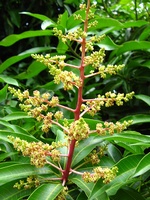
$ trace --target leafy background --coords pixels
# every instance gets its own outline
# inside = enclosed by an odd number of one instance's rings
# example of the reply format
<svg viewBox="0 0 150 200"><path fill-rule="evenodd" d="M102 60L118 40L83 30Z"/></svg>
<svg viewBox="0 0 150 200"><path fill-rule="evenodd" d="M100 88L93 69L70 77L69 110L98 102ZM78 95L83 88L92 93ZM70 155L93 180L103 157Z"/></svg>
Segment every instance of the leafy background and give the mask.
<svg viewBox="0 0 150 200"><path fill-rule="evenodd" d="M99 35L106 34L106 38L96 46L98 48L103 46L106 50L105 64L125 64L125 68L116 76L112 76L102 80L97 77L89 79L85 84L84 95L87 98L93 98L98 94L102 94L108 91L113 91L125 93L135 91L134 99L120 107L103 108L94 119L87 119L90 126L94 126L97 120L103 120L112 121L128 119L133 119L133 125L125 132L118 136L107 137L101 138L90 138L84 141L76 150L75 155L73 162L74 166L80 163L91 150L100 144L108 144L107 154L101 161L101 166L110 166L117 165L119 168L119 172L116 178L110 184L105 185L100 181L95 184L86 184L81 181L80 177L71 175L70 177L72 184L69 189L73 188L66 199L82 199L87 197L91 200L100 198L105 200L109 199L116 200L122 198L130 200L135 199L150 199L150 181L149 177L150 159L149 147L150 141L149 133L150 113L149 107L150 105L150 43L150 26L149 22L150 18L150 4L148 0L136 0L132 1L126 0L115 1L101 0L96 0L97 4L96 17L98 21L98 25L88 31ZM50 176L55 172L47 166L41 169L37 169L29 164L29 160L19 155L13 148L7 137L9 135L17 136L28 141L41 141L49 143L56 139L61 140L62 131L55 127L45 136L40 130L40 124L21 111L20 111L17 100L13 98L7 90L8 85L19 87L23 90L28 88L31 92L36 89L43 92L48 90L51 94L55 94L59 96L62 104L66 104L71 107L75 107L77 95L75 90L68 93L64 92L61 85L54 85L52 78L43 64L35 62L31 57L31 53L37 53L66 54L71 63L79 63L78 47L73 43L66 45L53 36L52 28L57 26L57 19L59 14L63 14L61 20L59 28L64 31L79 25L79 22L74 20L72 15L78 8L80 1L74 0L58 1L49 1L43 0L37 1L33 0L29 2L17 0L1 0L0 5L0 15L1 19L0 34L0 139L0 181L1 199L36 199L34 198L54 199L62 189L61 184L44 184L35 190L18 190L13 188L14 183L31 175L37 174L41 176ZM41 192L45 192L46 198L39 196ZM67 112L64 114L70 119L73 117ZM55 190L53 194L47 193L51 190ZM82 149L83 145L88 148ZM84 167L79 170L83 171ZM89 143L92 139L93 143Z"/></svg>

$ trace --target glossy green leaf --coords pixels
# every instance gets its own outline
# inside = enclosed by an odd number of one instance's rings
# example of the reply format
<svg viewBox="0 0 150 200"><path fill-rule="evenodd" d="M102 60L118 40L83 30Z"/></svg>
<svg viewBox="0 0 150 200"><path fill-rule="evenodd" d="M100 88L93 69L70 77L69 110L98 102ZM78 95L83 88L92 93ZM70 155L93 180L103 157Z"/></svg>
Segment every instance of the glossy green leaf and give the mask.
<svg viewBox="0 0 150 200"><path fill-rule="evenodd" d="M4 82L10 84L10 85L19 86L18 81L17 83L16 79L12 78L9 76L4 75L0 74L0 82Z"/></svg>
<svg viewBox="0 0 150 200"><path fill-rule="evenodd" d="M20 133L27 134L28 135L29 134L28 131L17 125L14 125L4 120L0 119L0 124L4 126L11 131L17 132Z"/></svg>
<svg viewBox="0 0 150 200"><path fill-rule="evenodd" d="M37 142L40 141L31 135L28 135L27 133L27 135L20 132L16 132L10 131L0 130L0 140L8 142L10 142L10 139L9 141L8 136L18 137L23 140L27 140L28 142L32 142L33 141Z"/></svg>
<svg viewBox="0 0 150 200"><path fill-rule="evenodd" d="M41 27L42 30L46 30L48 27L54 27L56 25L50 20L46 20L42 22Z"/></svg>
<svg viewBox="0 0 150 200"><path fill-rule="evenodd" d="M150 153L149 153L143 157L137 166L135 173L133 177L136 177L141 175L150 170Z"/></svg>
<svg viewBox="0 0 150 200"><path fill-rule="evenodd" d="M2 168L0 164L0 185L2 185L8 182L19 179L24 178L26 178L31 175L42 174L49 174L53 172L49 169L51 168L46 167L42 168L36 168L36 167L29 164L23 164L25 163L17 164L11 164L11 161L9 165L8 163L8 166L3 167Z"/></svg>
<svg viewBox="0 0 150 200"><path fill-rule="evenodd" d="M143 101L150 106L150 96L145 95L141 94L137 95L133 95L137 98L135 99L139 99Z"/></svg>
<svg viewBox="0 0 150 200"><path fill-rule="evenodd" d="M149 23L148 22L144 20L136 20L138 21L132 20L134 21L127 21L124 23L124 27L127 28L136 27L140 27L145 25Z"/></svg>
<svg viewBox="0 0 150 200"><path fill-rule="evenodd" d="M6 99L7 93L7 89L8 85L5 85L0 91L0 102L7 100Z"/></svg>
<svg viewBox="0 0 150 200"><path fill-rule="evenodd" d="M42 199L45 200L54 200L59 194L62 191L63 187L60 183L53 184L55 183L47 183L49 184L44 184L39 187L32 193L28 199L29 200L41 199L42 200Z"/></svg>
<svg viewBox="0 0 150 200"><path fill-rule="evenodd" d="M50 47L36 47L25 51L21 53L16 56L13 56L4 61L0 66L0 73L1 73L9 67L18 62L28 57L31 57L31 54L38 53L46 51L49 51L50 49Z"/></svg>
<svg viewBox="0 0 150 200"><path fill-rule="evenodd" d="M113 53L117 53L115 54L118 56L122 54L130 51L139 50L146 50L150 49L150 42L146 41L129 41L124 43Z"/></svg>
<svg viewBox="0 0 150 200"><path fill-rule="evenodd" d="M35 13L27 12L20 12L20 14L24 14L38 19L42 21L48 20L52 20L51 19L44 15Z"/></svg>
<svg viewBox="0 0 150 200"><path fill-rule="evenodd" d="M112 161L118 162L122 157L120 150L114 145L110 143L111 144L108 144L107 148L107 152L109 156L114 160Z"/></svg>
<svg viewBox="0 0 150 200"><path fill-rule="evenodd" d="M115 196L112 197L113 200L121 200L119 199L124 200L145 200L145 199L142 195L132 188L128 187L124 187L122 188L117 192Z"/></svg>
<svg viewBox="0 0 150 200"><path fill-rule="evenodd" d="M143 135L133 131L125 131L121 134L115 134L111 136L110 135L106 136L92 136L80 142L78 146L75 149L75 150L72 162L72 166L74 166L87 156L95 147L100 145L100 143L104 140L113 141L122 142L126 142L131 144L135 144L140 142L144 144L149 144L150 142L150 137Z"/></svg>
<svg viewBox="0 0 150 200"><path fill-rule="evenodd" d="M94 200L97 200L95 199L100 200L98 199L105 200L110 200L110 199L106 192L105 192L99 196L98 197L93 199ZM91 200L92 200L92 198L90 198Z"/></svg>
<svg viewBox="0 0 150 200"><path fill-rule="evenodd" d="M52 35L52 31L50 30L35 30L33 31L27 31L20 34L13 34L6 37L2 40L0 42L0 46L4 46L7 47L12 45L20 40L33 37L49 36Z"/></svg>
<svg viewBox="0 0 150 200"><path fill-rule="evenodd" d="M82 23L82 21L80 20L74 20L74 16L72 14L68 19L66 25L67 30L74 28ZM85 12L83 10L79 10L74 13L74 14L78 15L78 14L82 16L84 20L85 16Z"/></svg>
<svg viewBox="0 0 150 200"><path fill-rule="evenodd" d="M75 149L73 158L72 162L72 166L74 166L87 156L98 144L99 146L102 141L101 137L94 137L92 136L90 137L86 139L85 139L79 143L79 144Z"/></svg>
<svg viewBox="0 0 150 200"><path fill-rule="evenodd" d="M93 29L97 29L107 27L114 27L114 30L117 30L124 27L124 25L122 23L115 19L111 18L107 18L98 16L99 17L97 17L93 20L89 21L92 22L96 19L98 23L97 24L97 25L91 28L89 28L89 30Z"/></svg>
<svg viewBox="0 0 150 200"><path fill-rule="evenodd" d="M107 37L104 38L98 45L99 47L104 48L104 49L110 51L108 50L113 50L118 48L119 46L114 43L111 39L111 38L107 36Z"/></svg>
<svg viewBox="0 0 150 200"><path fill-rule="evenodd" d="M116 144L120 146L121 147L122 147L128 152L135 154L140 154L144 153L144 147L145 149L147 144L148 146L148 143L144 144L143 142L139 145L138 146L139 142L136 143L131 145L130 143L126 142L116 142Z"/></svg>
<svg viewBox="0 0 150 200"><path fill-rule="evenodd" d="M94 183L85 183L81 177L82 176L79 176L75 175L74 177L74 175L69 179L74 183L85 192L86 196L89 197L93 187L94 187Z"/></svg>
<svg viewBox="0 0 150 200"><path fill-rule="evenodd" d="M18 190L17 188L13 188L14 184L15 186L16 181L17 180L13 181L12 181L0 186L0 199L3 200L16 200L25 198L23 197L28 197L31 193L34 190L32 189L25 190L23 189Z"/></svg>
<svg viewBox="0 0 150 200"><path fill-rule="evenodd" d="M21 119L28 118L33 118L26 113L24 112L14 112L10 114L9 114L2 118L4 119L2 120L9 121Z"/></svg>
<svg viewBox="0 0 150 200"><path fill-rule="evenodd" d="M146 142L147 144L150 143L150 137L145 135L143 135L137 132L131 131L124 131L120 134L115 134L111 136L102 136L101 139L111 141L123 142L126 143L126 142L130 144L131 146L131 144L135 144L140 142L143 143L143 146Z"/></svg>
<svg viewBox="0 0 150 200"><path fill-rule="evenodd" d="M27 71L23 72L15 77L15 78L23 80L21 79L28 79L33 77L37 75L42 71L47 68L44 64L43 64L39 62L35 61L28 67Z"/></svg>
<svg viewBox="0 0 150 200"><path fill-rule="evenodd" d="M99 183L99 180L93 189L91 193L90 197L95 198L99 196L105 192L105 190L108 195L108 196L113 195L117 192L119 188L120 188L124 185L128 184L128 182L131 182L132 178L131 176L134 174L136 167L140 161L142 159L143 155L131 155L122 159L116 164L118 168L118 173L115 179L113 180L108 184L104 184L100 181ZM99 187L99 190L96 188Z"/></svg>
<svg viewBox="0 0 150 200"><path fill-rule="evenodd" d="M11 152L7 153L1 153L0 156L0 162L4 160L5 159L18 154L17 152Z"/></svg>
<svg viewBox="0 0 150 200"><path fill-rule="evenodd" d="M150 33L150 27L148 25L144 30L139 37L139 39L140 41L145 40L149 37Z"/></svg>
<svg viewBox="0 0 150 200"><path fill-rule="evenodd" d="M59 23L62 27L66 28L66 24L68 19L68 12L66 10L61 16Z"/></svg>
<svg viewBox="0 0 150 200"><path fill-rule="evenodd" d="M125 117L120 120L122 122L125 120L129 121L127 120L132 120L133 121L132 124L134 125L135 124L146 123L150 122L150 115L144 114L139 114L135 115L130 115Z"/></svg>

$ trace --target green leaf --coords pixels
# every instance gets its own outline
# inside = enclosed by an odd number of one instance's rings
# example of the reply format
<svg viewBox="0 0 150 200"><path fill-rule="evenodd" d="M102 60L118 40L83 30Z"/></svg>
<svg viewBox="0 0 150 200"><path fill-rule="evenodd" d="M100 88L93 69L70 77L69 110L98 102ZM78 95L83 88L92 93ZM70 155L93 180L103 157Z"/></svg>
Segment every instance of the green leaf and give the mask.
<svg viewBox="0 0 150 200"><path fill-rule="evenodd" d="M29 132L28 131L17 125L14 125L4 120L0 119L0 124L6 127L8 128L6 129L10 129L8 130L20 133L27 134L28 136Z"/></svg>
<svg viewBox="0 0 150 200"><path fill-rule="evenodd" d="M117 30L124 27L124 25L122 23L115 19L102 17L98 16L96 16L95 19L94 19L89 22L94 22L96 20L98 22L97 25L91 28L89 28L89 30L100 29L100 28L109 27L114 27L114 30Z"/></svg>
<svg viewBox="0 0 150 200"><path fill-rule="evenodd" d="M10 182L9 182L1 186L0 187L0 199L3 200L14 200L23 199L25 197L29 196L33 190L34 189L30 189L26 190L22 189L18 190L17 188L13 188L14 184L15 186L16 181L12 181Z"/></svg>
<svg viewBox="0 0 150 200"><path fill-rule="evenodd" d="M118 162L122 157L122 155L119 149L114 145L110 143L111 144L108 144L107 148L107 152L109 156L114 160L112 161Z"/></svg>
<svg viewBox="0 0 150 200"><path fill-rule="evenodd" d="M124 187L122 188L117 192L115 196L112 197L113 200L121 200L119 199L124 200L144 200L146 199L142 197L142 195L137 192L137 191L130 187Z"/></svg>
<svg viewBox="0 0 150 200"><path fill-rule="evenodd" d="M31 56L31 54L36 53L44 52L45 51L49 51L50 49L50 47L36 47L25 51L21 53L16 56L13 56L4 61L0 66L0 73L1 73L6 69L16 63L26 58Z"/></svg>
<svg viewBox="0 0 150 200"><path fill-rule="evenodd" d="M52 31L50 30L36 30L32 31L27 31L20 34L13 34L6 37L2 40L0 42L0 46L4 46L7 47L12 45L20 40L33 37L49 36L53 35L52 34Z"/></svg>
<svg viewBox="0 0 150 200"><path fill-rule="evenodd" d="M145 95L141 94L137 95L133 95L138 99L139 99L143 101L150 106L150 96Z"/></svg>
<svg viewBox="0 0 150 200"><path fill-rule="evenodd" d="M8 142L10 142L10 139L9 141L8 136L18 137L23 140L25 140L29 142L35 141L36 142L40 141L31 135L30 135L26 134L28 135L18 132L8 131L0 130L0 140Z"/></svg>
<svg viewBox="0 0 150 200"><path fill-rule="evenodd" d="M28 67L27 71L23 72L20 74L16 76L15 77L15 78L23 80L21 79L28 79L33 77L37 75L42 71L47 68L44 64L43 64L39 62L35 61Z"/></svg>
<svg viewBox="0 0 150 200"><path fill-rule="evenodd" d="M118 168L118 173L115 179L113 180L108 184L104 184L100 181L98 181L93 189L89 198L92 197L93 199L99 196L105 192L105 190L108 195L109 196L114 195L118 190L120 188L124 185L127 185L129 181L130 183L132 179L132 175L134 174L136 167L140 161L142 159L143 155L130 155L126 157L119 161L116 165ZM99 190L96 188L99 187Z"/></svg>
<svg viewBox="0 0 150 200"><path fill-rule="evenodd" d="M124 23L124 27L127 28L136 27L140 27L145 25L149 23L148 22L144 20L138 20L136 21L128 21Z"/></svg>
<svg viewBox="0 0 150 200"><path fill-rule="evenodd" d="M31 175L42 174L47 174L53 172L49 169L51 168L46 167L40 168L36 168L36 167L29 164L23 164L25 163L17 164L11 164L11 161L9 165L8 163L8 166L3 167L2 168L0 164L0 185L2 185L8 182L19 179L24 178L25 178Z"/></svg>
<svg viewBox="0 0 150 200"><path fill-rule="evenodd" d="M150 137L146 135L143 135L137 132L131 131L124 131L120 134L115 134L111 136L101 136L101 139L110 141L114 141L128 143L131 145L131 144L135 144L141 142L144 146L145 142L146 144L150 143Z"/></svg>
<svg viewBox="0 0 150 200"><path fill-rule="evenodd" d="M135 50L146 50L150 49L150 42L146 41L129 41L124 43L113 53L116 54L118 56L126 52L132 51Z"/></svg>
<svg viewBox="0 0 150 200"><path fill-rule="evenodd" d="M135 144L140 142L141 143L144 145L145 144L149 144L150 142L150 137L145 135L143 135L133 131L125 131L121 134L116 134L109 136L111 135L103 136L90 136L89 138L85 139L79 143L79 144L75 149L75 150L72 162L72 166L74 166L86 157L96 146L100 146L100 143L105 140L112 141L126 142L130 144Z"/></svg>
<svg viewBox="0 0 150 200"><path fill-rule="evenodd" d="M29 200L37 200L35 199L39 200L37 199L42 200L42 199L45 200L52 200L56 198L59 194L62 191L63 187L60 183L55 183L57 184L48 183L50 184L44 184L39 187L32 193L28 199Z"/></svg>
<svg viewBox="0 0 150 200"><path fill-rule="evenodd" d="M5 159L18 154L17 152L11 152L7 153L1 153L0 156L0 162L4 160Z"/></svg>
<svg viewBox="0 0 150 200"><path fill-rule="evenodd" d="M93 187L94 187L94 183L88 183L84 182L82 178L81 177L81 176L76 175L72 175L68 178L80 188L84 191L87 196L88 197L89 197Z"/></svg>
<svg viewBox="0 0 150 200"><path fill-rule="evenodd" d="M42 20L40 21L50 20L51 20L51 19L44 15L40 14L33 13L29 12L20 12L20 14L23 14L34 17L35 18ZM54 23L54 22L53 21L53 23Z"/></svg>
<svg viewBox="0 0 150 200"><path fill-rule="evenodd" d="M140 41L145 40L149 37L150 33L150 27L148 25L144 30L139 37L139 39Z"/></svg>
<svg viewBox="0 0 150 200"><path fill-rule="evenodd" d="M135 124L146 123L150 122L150 115L142 114L139 114L135 115L130 115L125 117L120 120L120 122L124 122L122 121L127 120L128 121L129 120L133 120L132 124L134 125Z"/></svg>
<svg viewBox="0 0 150 200"><path fill-rule="evenodd" d="M150 170L150 153L149 153L143 157L139 163L136 168L135 174L132 176L135 177L139 176Z"/></svg>
<svg viewBox="0 0 150 200"><path fill-rule="evenodd" d="M66 25L67 30L74 28L78 25L82 23L82 21L80 20L74 20L74 16L72 14L68 19ZM79 10L77 11L73 14L80 15L84 18L82 19L85 19L85 14L84 10Z"/></svg>
<svg viewBox="0 0 150 200"><path fill-rule="evenodd" d="M119 145L121 147L123 147L126 151L131 153L134 154L142 154L144 150L143 150L142 146L143 147L147 148L145 146L149 144L147 144L143 145L143 141L139 146L139 142L135 143L135 146L134 144L130 145L132 144L125 142L116 142L118 146Z"/></svg>
<svg viewBox="0 0 150 200"><path fill-rule="evenodd" d="M7 93L7 89L8 85L5 85L0 91L0 102L7 100L6 99Z"/></svg>
<svg viewBox="0 0 150 200"><path fill-rule="evenodd" d="M68 19L68 12L66 10L61 16L59 22L60 25L64 28L66 28L66 24Z"/></svg>
<svg viewBox="0 0 150 200"><path fill-rule="evenodd" d="M24 112L14 112L10 114L2 118L4 119L2 120L9 121L21 119L28 118L33 118L26 113Z"/></svg>
<svg viewBox="0 0 150 200"><path fill-rule="evenodd" d="M42 22L41 27L42 30L46 30L48 27L55 27L57 25L55 24L50 20L46 20Z"/></svg>
<svg viewBox="0 0 150 200"><path fill-rule="evenodd" d="M86 157L97 145L101 145L99 144L104 140L100 138L102 137L98 137L92 136L90 137L86 139L85 139L79 143L79 145L75 148L74 155L72 161L72 167L74 166Z"/></svg>
<svg viewBox="0 0 150 200"><path fill-rule="evenodd" d="M97 45L102 48L105 48L103 49L110 51L108 50L113 50L118 48L119 46L114 43L111 39L111 38L107 36L108 37L106 37L98 44Z"/></svg>
<svg viewBox="0 0 150 200"><path fill-rule="evenodd" d="M12 78L9 76L4 75L0 75L0 82L4 82L9 84L12 85L19 86L18 82L13 78Z"/></svg>

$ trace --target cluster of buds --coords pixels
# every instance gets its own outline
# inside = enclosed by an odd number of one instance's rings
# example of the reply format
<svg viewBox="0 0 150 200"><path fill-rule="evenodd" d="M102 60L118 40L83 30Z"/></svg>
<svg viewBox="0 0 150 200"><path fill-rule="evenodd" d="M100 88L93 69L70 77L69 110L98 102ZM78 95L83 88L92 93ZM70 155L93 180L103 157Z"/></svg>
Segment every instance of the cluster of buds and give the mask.
<svg viewBox="0 0 150 200"><path fill-rule="evenodd" d="M86 56L85 55L84 62L86 66L89 65L90 65L94 68L100 67L98 66L102 63L103 63L104 58L105 54L105 50L103 48L98 51L94 51L93 53L90 54L92 55Z"/></svg>
<svg viewBox="0 0 150 200"><path fill-rule="evenodd" d="M68 193L68 188L66 187L64 187L60 194L57 196L55 200L66 200L66 197Z"/></svg>
<svg viewBox="0 0 150 200"><path fill-rule="evenodd" d="M64 144L60 142L58 144L56 143L52 143L51 145L42 143L41 141L39 142L30 142L30 143L17 137L17 138L12 137L14 136L9 136L9 140L13 143L15 150L16 148L18 152L19 150L23 155L24 156L28 156L30 157L30 161L32 165L34 165L38 168L43 167L47 162L47 156L50 156L53 161L56 162L60 161L60 155L61 157L60 151L55 148L57 148L66 146L65 142Z"/></svg>
<svg viewBox="0 0 150 200"><path fill-rule="evenodd" d="M72 90L73 88L73 86L80 87L82 83L79 77L75 73L71 71L64 70L62 69L66 66L69 66L69 64L64 62L64 58L65 60L66 56L52 56L51 58L50 54L46 54L45 56L36 54L32 54L32 57L38 61L41 62L46 65L49 69L49 73L54 76L54 83L58 84L62 82L64 87L64 90Z"/></svg>
<svg viewBox="0 0 150 200"><path fill-rule="evenodd" d="M78 141L82 140L88 137L89 135L90 129L88 125L83 118L79 118L81 119L75 121L70 124L69 123L68 132L66 134L68 135L68 139L70 140L74 140L74 139Z"/></svg>
<svg viewBox="0 0 150 200"><path fill-rule="evenodd" d="M22 188L26 189L30 189L36 187L38 187L40 184L40 182L36 176L29 176L28 178L27 176L26 182L23 180L18 181L20 182L14 183L16 184L12 187L19 189L23 189Z"/></svg>
<svg viewBox="0 0 150 200"><path fill-rule="evenodd" d="M124 121L123 123L117 122L114 124L115 123L105 121L104 124L100 123L97 123L96 128L97 133L100 135L106 135L108 132L111 136L112 135L116 132L116 133L120 133L124 130L129 126L132 124L132 120L128 120L130 121Z"/></svg>
<svg viewBox="0 0 150 200"><path fill-rule="evenodd" d="M95 182L99 180L99 179L103 179L104 184L105 183L108 183L112 181L115 177L117 172L118 172L118 168L116 166L111 169L109 168L96 167L93 171L93 173L88 172L84 172L82 175L83 180L88 183L91 182Z"/></svg>
<svg viewBox="0 0 150 200"><path fill-rule="evenodd" d="M86 32L84 32L81 28L77 28L77 29L73 31L70 31L65 35L64 36L62 31L57 29L58 28L54 28L53 31L55 36L59 37L65 44L67 41L67 40L81 42L83 38L86 38L87 36Z"/></svg>
<svg viewBox="0 0 150 200"><path fill-rule="evenodd" d="M46 133L48 132L52 124L52 118L54 117L56 120L57 121L62 118L63 118L63 114L61 111L57 111L54 115L52 112L48 112L48 108L51 107L51 108L55 107L59 105L59 100L57 96L53 96L49 101L50 95L49 93L44 93L41 95L39 91L35 90L33 93L33 96L30 96L28 90L21 92L19 89L17 90L13 88L9 87L9 91L14 95L12 96L18 97L19 100L23 102L24 103L19 104L20 108L24 111L28 113L28 115L29 115L37 119L37 121L43 121L42 130Z"/></svg>
<svg viewBox="0 0 150 200"><path fill-rule="evenodd" d="M134 92L129 93L125 95L120 93L116 94L117 93L108 92L106 93L104 94L106 95L98 95L97 98L93 99L85 100L83 101L86 101L86 104L82 104L81 108L81 112L82 110L84 114L87 113L92 116L93 116L100 110L102 106L108 107L112 106L116 104L118 106L124 105L123 104L124 100L126 102L133 98Z"/></svg>
<svg viewBox="0 0 150 200"><path fill-rule="evenodd" d="M100 162L99 155L99 153L94 149L85 159L86 162L90 162L93 164L91 165L98 164Z"/></svg>

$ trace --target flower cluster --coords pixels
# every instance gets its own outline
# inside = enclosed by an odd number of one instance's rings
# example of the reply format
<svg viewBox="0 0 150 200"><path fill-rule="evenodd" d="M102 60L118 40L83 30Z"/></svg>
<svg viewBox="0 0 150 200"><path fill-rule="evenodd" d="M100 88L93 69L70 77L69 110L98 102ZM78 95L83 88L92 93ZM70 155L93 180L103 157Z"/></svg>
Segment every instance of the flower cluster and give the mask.
<svg viewBox="0 0 150 200"><path fill-rule="evenodd" d="M74 140L74 139L78 141L79 141L88 137L89 135L89 133L90 129L88 125L83 118L79 118L81 119L75 121L70 124L69 123L68 132L65 134L68 134L68 139L70 140Z"/></svg>
<svg viewBox="0 0 150 200"><path fill-rule="evenodd" d="M112 65L108 64L107 66L102 65L98 67L98 73L96 74L101 74L99 75L103 78L107 78L106 77L107 74L112 75L116 75L118 71L119 71L125 66L123 65Z"/></svg>
<svg viewBox="0 0 150 200"><path fill-rule="evenodd" d="M14 183L16 184L12 187L19 189L23 188L26 189L30 189L34 187L38 187L40 184L40 182L36 176L31 176L27 177L26 183L24 180L22 180L18 181L20 182Z"/></svg>
<svg viewBox="0 0 150 200"><path fill-rule="evenodd" d="M104 94L106 95L98 95L98 97L94 99L84 100L86 103L87 104L82 104L81 109L82 112L83 110L83 113L87 113L92 116L93 116L100 110L102 106L108 107L112 106L116 104L118 106L124 105L123 104L123 102L126 102L133 98L134 92L129 93L125 95L126 94L121 93L115 94L117 93L108 92L106 93Z"/></svg>
<svg viewBox="0 0 150 200"><path fill-rule="evenodd" d="M62 191L60 193L56 198L55 200L66 200L66 197L68 193L68 188L66 187L64 187Z"/></svg>
<svg viewBox="0 0 150 200"><path fill-rule="evenodd" d="M17 90L13 88L9 87L9 91L21 101L23 101L23 103L19 104L20 108L24 111L28 113L28 115L29 115L37 119L37 121L43 121L42 130L47 133L49 130L52 124L52 118L54 117L57 121L62 118L63 118L63 114L61 111L57 111L54 115L52 112L48 112L48 108L51 107L51 108L55 107L59 105L59 101L58 97L54 96L49 101L50 95L49 93L44 93L41 95L39 91L35 90L33 93L33 96L29 96L29 92L27 90L22 93L20 90Z"/></svg>
<svg viewBox="0 0 150 200"><path fill-rule="evenodd" d="M19 150L23 155L24 156L28 156L30 157L30 161L32 165L34 165L39 168L44 166L47 162L46 157L49 156L50 156L53 161L59 161L60 159L60 152L56 148L65 146L67 145L59 142L58 144L54 143L50 144L52 145L42 143L41 141L39 142L30 142L30 143L17 137L17 138L12 137L14 136L9 136L9 140L13 143L15 150L16 148L18 152Z"/></svg>
<svg viewBox="0 0 150 200"><path fill-rule="evenodd" d="M100 135L106 135L108 132L111 136L112 135L116 132L116 133L120 133L125 129L132 124L132 120L128 120L130 121L124 121L123 123L117 122L114 124L115 123L105 121L104 124L100 123L97 123L96 128L97 133Z"/></svg>
<svg viewBox="0 0 150 200"><path fill-rule="evenodd" d="M93 164L91 165L98 164L100 162L99 155L99 153L94 149L85 159L86 162L90 162Z"/></svg>
<svg viewBox="0 0 150 200"><path fill-rule="evenodd" d="M101 62L102 64L104 59L105 54L105 50L103 48L98 51L95 51L88 56L85 56L84 60L84 64L87 66L88 65L90 65L96 69L100 66Z"/></svg>
<svg viewBox="0 0 150 200"><path fill-rule="evenodd" d="M102 178L104 183L108 183L112 181L115 177L117 172L118 172L118 168L115 166L116 167L111 168L113 169L105 168L98 167L93 170L93 173L88 172L84 172L82 175L83 180L88 183L91 182L95 182L100 179Z"/></svg>
<svg viewBox="0 0 150 200"><path fill-rule="evenodd" d="M57 29L58 28L54 28L53 31L55 36L59 37L65 44L67 41L67 40L81 42L83 38L86 38L87 36L86 32L83 31L82 28L77 28L77 29L73 31L70 31L65 35L64 36L62 31Z"/></svg>
<svg viewBox="0 0 150 200"><path fill-rule="evenodd" d="M49 69L50 74L54 76L54 81L57 85L58 84L62 82L64 87L64 90L72 90L73 88L73 86L80 87L82 83L82 82L79 77L74 72L65 70L63 72L63 69L66 65L69 66L69 64L65 63L64 60L66 57L64 56L55 56L51 57L50 54L48 54L45 56L36 54L32 54L32 57L38 61L41 62L46 65Z"/></svg>

